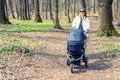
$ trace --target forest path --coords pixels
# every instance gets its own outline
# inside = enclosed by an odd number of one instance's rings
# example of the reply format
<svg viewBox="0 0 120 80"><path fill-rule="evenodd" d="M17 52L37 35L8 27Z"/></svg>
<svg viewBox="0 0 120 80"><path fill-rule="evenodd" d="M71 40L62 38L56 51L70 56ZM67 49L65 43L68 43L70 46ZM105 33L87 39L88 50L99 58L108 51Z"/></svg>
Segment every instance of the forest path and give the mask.
<svg viewBox="0 0 120 80"><path fill-rule="evenodd" d="M13 35L21 38L36 41L40 45L38 49L34 49L32 53L33 53L33 56L29 57L27 57L16 55L12 55L6 56L0 55L0 79L3 80L120 80L120 75L119 77L120 71L120 56L114 57L112 57L113 51L111 49L109 53L105 52L105 46L110 46L112 42L113 43L120 44L120 38L118 37L111 37L107 38L105 37L99 38L101 37L96 37L96 33L98 26L98 20L94 20L94 19L90 21L91 25L89 36L89 39L87 43L86 54L88 56L89 60L89 67L85 68L84 63L82 64L81 69L79 73L72 74L70 71L70 69L66 64L66 57L67 53L66 46L67 37L70 30L71 29L66 29L62 31L58 30L57 30L50 32L45 33L39 32L34 34L32 33L17 33Z"/></svg>

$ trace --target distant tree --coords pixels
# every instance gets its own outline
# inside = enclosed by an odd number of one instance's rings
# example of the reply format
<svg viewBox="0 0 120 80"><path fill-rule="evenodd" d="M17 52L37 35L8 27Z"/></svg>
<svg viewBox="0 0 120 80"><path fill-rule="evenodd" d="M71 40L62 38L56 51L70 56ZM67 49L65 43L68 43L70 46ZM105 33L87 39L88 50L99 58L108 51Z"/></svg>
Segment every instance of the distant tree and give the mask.
<svg viewBox="0 0 120 80"><path fill-rule="evenodd" d="M67 16L67 0L64 0L65 5L64 3L65 7L65 16Z"/></svg>
<svg viewBox="0 0 120 80"><path fill-rule="evenodd" d="M45 12L46 14L46 19L48 19L48 8L49 4L48 6L48 0L46 0L45 6L46 6Z"/></svg>
<svg viewBox="0 0 120 80"><path fill-rule="evenodd" d="M35 17L34 21L37 22L42 22L41 16L40 15L39 4L39 0L34 0L34 7L35 13Z"/></svg>
<svg viewBox="0 0 120 80"><path fill-rule="evenodd" d="M55 16L56 14L55 19L55 23L54 28L61 29L59 22L59 16L58 18L59 14L58 16L59 12L59 0L55 0L56 4L55 11Z"/></svg>
<svg viewBox="0 0 120 80"><path fill-rule="evenodd" d="M70 12L70 0L68 0L68 22L71 23Z"/></svg>
<svg viewBox="0 0 120 80"><path fill-rule="evenodd" d="M6 24L10 24L10 23L7 16L8 15L6 9L7 5L6 4L6 0L0 0L0 23ZM6 7L5 8L5 6L6 6Z"/></svg>
<svg viewBox="0 0 120 80"><path fill-rule="evenodd" d="M114 0L114 19L117 20L117 26L120 26L120 0Z"/></svg>
<svg viewBox="0 0 120 80"><path fill-rule="evenodd" d="M90 6L91 2L90 4L91 0L85 0L85 3L83 4L86 4L86 9L90 15L90 9L92 8Z"/></svg>
<svg viewBox="0 0 120 80"><path fill-rule="evenodd" d="M49 0L49 4L50 14L50 19L53 20L54 20L52 10L52 5L51 0Z"/></svg>
<svg viewBox="0 0 120 80"><path fill-rule="evenodd" d="M76 15L76 8L77 0L74 0L74 18Z"/></svg>
<svg viewBox="0 0 120 80"><path fill-rule="evenodd" d="M118 17L118 24L116 25L120 26L120 0L118 0L118 15L117 13Z"/></svg>
<svg viewBox="0 0 120 80"><path fill-rule="evenodd" d="M118 33L115 29L112 23L113 18L112 13L112 6L113 0L98 0L99 11L100 21L100 26L98 32L98 36L109 36L118 35Z"/></svg>
<svg viewBox="0 0 120 80"><path fill-rule="evenodd" d="M12 0L8 0L8 2L9 8L13 19L14 17L15 19L15 16L13 6L13 1Z"/></svg>
<svg viewBox="0 0 120 80"><path fill-rule="evenodd" d="M85 0L81 0L82 9L83 8L87 9L86 8L86 1Z"/></svg>
<svg viewBox="0 0 120 80"><path fill-rule="evenodd" d="M16 17L18 20L20 15L19 13L19 9L20 9L18 4L19 4L18 0L17 1L15 0L14 3L15 5Z"/></svg>
<svg viewBox="0 0 120 80"><path fill-rule="evenodd" d="M93 12L96 13L96 0L93 0Z"/></svg>

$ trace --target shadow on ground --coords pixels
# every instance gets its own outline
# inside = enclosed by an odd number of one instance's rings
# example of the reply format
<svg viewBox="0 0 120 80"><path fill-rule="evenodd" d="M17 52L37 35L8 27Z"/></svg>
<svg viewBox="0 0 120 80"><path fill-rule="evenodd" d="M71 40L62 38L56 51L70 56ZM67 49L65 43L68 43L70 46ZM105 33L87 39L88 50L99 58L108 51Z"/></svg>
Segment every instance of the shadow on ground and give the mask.
<svg viewBox="0 0 120 80"><path fill-rule="evenodd" d="M90 63L89 61L89 67L85 67L84 62L81 66L81 68L80 72L75 72L77 73L81 73L85 72L89 70L98 70L96 71L101 70L105 70L111 68L112 65L109 63L112 57L110 56L112 55L109 55L105 57L102 56L106 54L103 54L106 52L100 52L102 53L91 54L87 55L89 59ZM62 68L66 68L67 64L66 66L66 59L67 59L65 54L53 54L45 53L35 52L34 55L40 56L48 59L54 62L54 64L56 64L62 66ZM62 59L63 59L63 61L58 61ZM64 64L63 62L64 60Z"/></svg>

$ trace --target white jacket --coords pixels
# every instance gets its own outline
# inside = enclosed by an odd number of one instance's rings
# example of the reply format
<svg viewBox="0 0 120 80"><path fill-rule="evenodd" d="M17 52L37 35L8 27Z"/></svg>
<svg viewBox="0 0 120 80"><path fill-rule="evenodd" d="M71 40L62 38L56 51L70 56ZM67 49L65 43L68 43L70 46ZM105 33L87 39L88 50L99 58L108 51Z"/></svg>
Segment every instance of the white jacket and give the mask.
<svg viewBox="0 0 120 80"><path fill-rule="evenodd" d="M90 18L86 17L82 20L82 26L84 31L87 32L88 32L89 28L90 28L89 19ZM72 28L77 29L79 28L80 20L81 20L80 16L76 16L73 21L72 26Z"/></svg>

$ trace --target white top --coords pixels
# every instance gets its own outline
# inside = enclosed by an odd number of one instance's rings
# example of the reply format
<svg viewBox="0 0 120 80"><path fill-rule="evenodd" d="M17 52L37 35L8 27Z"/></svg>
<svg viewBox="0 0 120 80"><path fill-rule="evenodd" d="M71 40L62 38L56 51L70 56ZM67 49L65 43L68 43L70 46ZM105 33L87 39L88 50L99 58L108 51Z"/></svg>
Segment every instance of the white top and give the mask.
<svg viewBox="0 0 120 80"><path fill-rule="evenodd" d="M90 28L89 19L90 18L86 17L82 20L82 26L84 31L87 32L88 32L89 28ZM80 23L81 19L80 16L76 16L73 21L72 26L72 28L77 29L79 28Z"/></svg>

